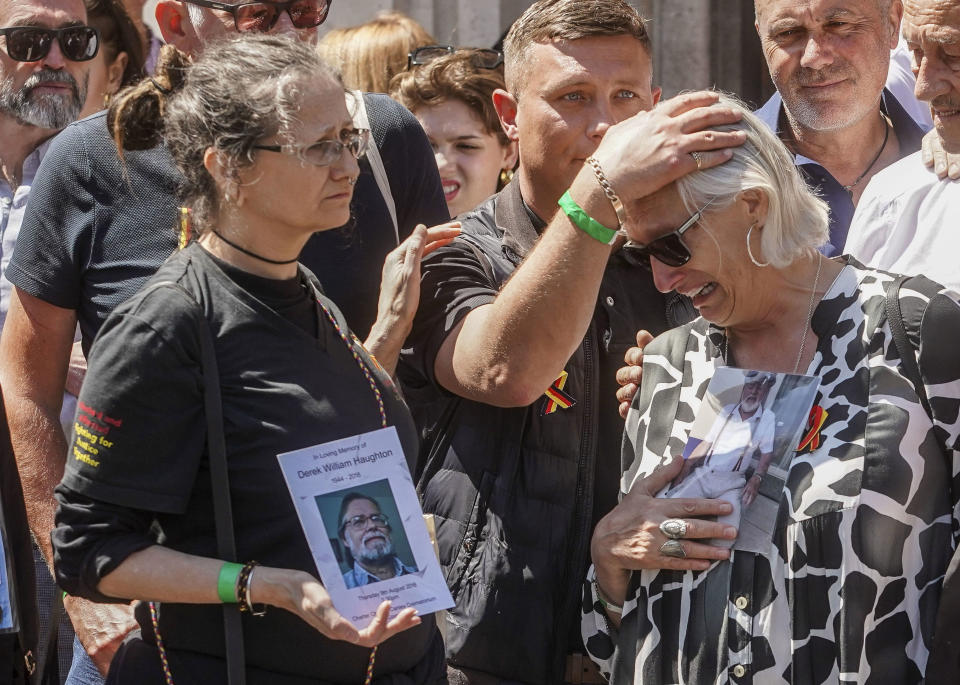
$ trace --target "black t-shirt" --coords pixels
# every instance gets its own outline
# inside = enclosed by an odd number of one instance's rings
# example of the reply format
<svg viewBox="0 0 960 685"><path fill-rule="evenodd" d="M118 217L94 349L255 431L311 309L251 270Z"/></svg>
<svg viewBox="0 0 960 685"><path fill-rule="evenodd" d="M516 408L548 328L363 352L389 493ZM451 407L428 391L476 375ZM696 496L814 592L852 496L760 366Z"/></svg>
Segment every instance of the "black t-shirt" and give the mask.
<svg viewBox="0 0 960 685"><path fill-rule="evenodd" d="M53 141L36 176L14 254L4 274L22 291L56 306L77 311L85 353L109 313L139 290L177 246L178 218L176 188L181 177L164 145L147 150L125 152L122 164L106 126L106 115L101 113L67 126ZM361 160L361 170L351 205L352 218L346 227L314 235L306 246L300 260L319 277L325 291L340 306L354 330L364 338L375 318L378 292L384 257L398 242L385 201L366 160ZM430 144L415 118L405 108L385 95L364 95L374 137L386 169L398 217L400 239L406 237L418 222L433 226L449 218Z"/></svg>
<svg viewBox="0 0 960 685"><path fill-rule="evenodd" d="M264 304L227 276L200 246L193 245L172 257L152 280L178 283L189 295L173 287L147 289L117 309L102 328L92 348L65 475L56 493L71 523L58 526L53 536L59 577L67 588L97 597L90 589L124 559L116 550L131 550L130 537L143 538L154 515L165 546L190 554L217 557L206 437L199 336L201 325L209 325L215 339L238 558L317 574L314 563L277 462L277 454L380 428L377 400L358 364L324 313L320 312L316 334L308 333ZM247 660L252 666L336 682L361 681L370 650L328 640L291 613L275 610L244 624ZM163 604L160 620L161 633L169 649L223 655L222 611L217 605ZM425 655L435 627L428 618L422 626L403 633L381 646L377 660L379 672L406 672ZM389 425L395 425L409 461L416 458L418 440L409 412L389 378L354 341L352 345L376 379L385 402ZM346 326L335 306L311 286L311 292ZM304 270L301 280L316 283Z"/></svg>

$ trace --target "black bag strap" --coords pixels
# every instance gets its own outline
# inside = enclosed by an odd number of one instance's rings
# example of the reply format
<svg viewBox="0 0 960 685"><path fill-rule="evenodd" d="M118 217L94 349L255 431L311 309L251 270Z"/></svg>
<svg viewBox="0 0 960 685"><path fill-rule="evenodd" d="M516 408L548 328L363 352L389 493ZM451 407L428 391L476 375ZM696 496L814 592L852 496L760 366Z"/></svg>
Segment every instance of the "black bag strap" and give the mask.
<svg viewBox="0 0 960 685"><path fill-rule="evenodd" d="M886 316L893 336L893 340L899 354L904 371L908 379L914 387L921 404L928 416L932 417L932 412L916 358L915 347L910 341L905 328L900 305L900 288L909 277L901 275L886 288Z"/></svg>
<svg viewBox="0 0 960 685"><path fill-rule="evenodd" d="M212 332L204 312L191 293L178 284L171 282L160 282L150 288L172 287L182 292L196 307L200 319L201 371L204 389L204 405L207 422L207 442L212 486L218 557L235 563L237 559L223 424L220 380ZM240 613L233 605L225 604L223 610L228 680L229 685L245 685L246 672L243 633Z"/></svg>
<svg viewBox="0 0 960 685"><path fill-rule="evenodd" d="M957 613L960 608L960 551L953 556L945 573L926 672L927 682L934 683L956 682L960 675L960 636L957 630ZM915 356L915 348L909 341L904 324L900 307L899 290L908 277L901 276L891 283L886 292L886 314L906 375L914 386L923 408L932 419L932 412ZM947 472L951 473L949 462Z"/></svg>

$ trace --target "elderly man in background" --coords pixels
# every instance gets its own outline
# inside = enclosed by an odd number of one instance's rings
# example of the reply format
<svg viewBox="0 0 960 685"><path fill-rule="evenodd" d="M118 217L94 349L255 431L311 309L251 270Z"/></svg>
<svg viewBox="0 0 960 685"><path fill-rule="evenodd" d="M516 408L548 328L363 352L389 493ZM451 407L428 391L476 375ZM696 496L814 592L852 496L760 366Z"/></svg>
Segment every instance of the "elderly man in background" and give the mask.
<svg viewBox="0 0 960 685"><path fill-rule="evenodd" d="M757 114L785 141L805 179L830 204L830 239L822 251L829 256L841 253L857 202L872 176L896 161L921 149L923 130L886 86L892 49L897 46L902 7L901 0L756 0L756 25L769 69L778 93ZM907 101L909 93L900 96Z"/></svg>
<svg viewBox="0 0 960 685"><path fill-rule="evenodd" d="M0 185L0 329L2 329L10 303L12 287L5 273L12 256L37 169L48 147L49 139L79 116L87 96L90 60L95 57L99 48L99 36L86 24L87 16L83 0L34 0L23 2L4 0L0 4L0 25L4 38L4 46L0 53L0 173L3 181ZM41 624L44 630L48 629L51 616L50 602L56 590L51 576L38 549L34 546ZM69 663L72 634L69 620L62 620L59 633L63 644L61 665L64 670Z"/></svg>
<svg viewBox="0 0 960 685"><path fill-rule="evenodd" d="M0 172L3 182L0 187L0 273L4 272L11 257L35 174L46 149L48 139L77 118L86 100L89 72L88 61L95 56L99 47L99 39L94 30L86 24L86 11L82 0L38 0L16 3L5 0L0 3L0 31L4 36L4 47L0 54ZM10 302L11 284L4 278L0 284L0 329L3 324Z"/></svg>
<svg viewBox="0 0 960 685"><path fill-rule="evenodd" d="M941 179L925 165L920 153L909 156L879 173L865 190L851 226L845 250L871 266L900 273L921 273L960 292L960 268L956 259L960 248L960 183ZM917 98L929 104L934 120L936 133L947 153L960 154L960 0L906 0L902 32L913 55Z"/></svg>

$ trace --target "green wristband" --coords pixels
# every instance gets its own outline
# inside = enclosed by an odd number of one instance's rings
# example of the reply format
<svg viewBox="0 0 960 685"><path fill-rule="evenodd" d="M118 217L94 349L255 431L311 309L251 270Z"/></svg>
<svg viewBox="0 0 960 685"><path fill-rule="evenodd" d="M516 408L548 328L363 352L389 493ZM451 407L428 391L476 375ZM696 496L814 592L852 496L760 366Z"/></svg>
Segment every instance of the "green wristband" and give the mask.
<svg viewBox="0 0 960 685"><path fill-rule="evenodd" d="M243 568L242 564L225 561L219 572L217 588L219 598L223 604L234 604L238 602L236 585L239 574Z"/></svg>
<svg viewBox="0 0 960 685"><path fill-rule="evenodd" d="M557 203L569 218L578 228L591 237L600 242L607 245L612 245L620 233L601 224L587 214L571 197L568 189Z"/></svg>

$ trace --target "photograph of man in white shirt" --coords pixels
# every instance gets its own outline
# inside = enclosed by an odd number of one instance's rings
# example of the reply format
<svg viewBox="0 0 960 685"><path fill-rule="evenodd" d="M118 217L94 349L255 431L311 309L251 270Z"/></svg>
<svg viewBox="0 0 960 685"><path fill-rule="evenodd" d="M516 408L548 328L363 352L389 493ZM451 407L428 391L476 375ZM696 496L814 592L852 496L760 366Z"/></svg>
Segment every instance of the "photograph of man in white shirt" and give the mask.
<svg viewBox="0 0 960 685"><path fill-rule="evenodd" d="M729 515L717 518L719 522L739 527L743 510L756 499L760 485L773 457L776 418L772 410L765 407L767 396L776 379L775 374L749 370L745 376L739 401L723 407L703 440L699 442L691 439L683 468L670 489L665 493L666 497L714 498L729 501L734 509ZM758 458L758 464L750 478L745 477L754 458ZM717 541L713 544L733 545L734 541Z"/></svg>

